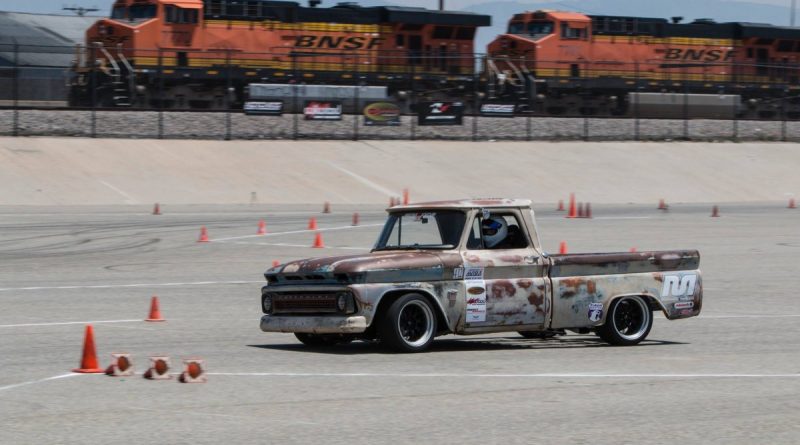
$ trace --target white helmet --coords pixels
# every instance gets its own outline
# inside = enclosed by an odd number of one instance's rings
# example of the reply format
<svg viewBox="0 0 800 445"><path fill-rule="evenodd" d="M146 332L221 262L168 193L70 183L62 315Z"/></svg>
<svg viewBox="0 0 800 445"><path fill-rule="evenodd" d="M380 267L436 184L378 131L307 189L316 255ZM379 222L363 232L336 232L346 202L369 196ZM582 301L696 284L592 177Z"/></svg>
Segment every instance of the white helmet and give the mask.
<svg viewBox="0 0 800 445"><path fill-rule="evenodd" d="M482 223L482 231L485 247L492 248L506 238L508 231L507 223L504 218L500 217L484 219Z"/></svg>

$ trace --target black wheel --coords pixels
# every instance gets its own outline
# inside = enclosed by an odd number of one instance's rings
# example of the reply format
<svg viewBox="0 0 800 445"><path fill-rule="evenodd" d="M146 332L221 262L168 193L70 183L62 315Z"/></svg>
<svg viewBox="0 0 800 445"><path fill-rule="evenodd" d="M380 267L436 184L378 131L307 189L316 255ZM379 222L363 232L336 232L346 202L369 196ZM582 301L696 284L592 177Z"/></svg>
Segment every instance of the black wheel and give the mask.
<svg viewBox="0 0 800 445"><path fill-rule="evenodd" d="M334 346L338 344L343 344L348 343L354 340L352 336L341 334L319 334L299 333L295 333L296 338L305 345L315 347L325 347Z"/></svg>
<svg viewBox="0 0 800 445"><path fill-rule="evenodd" d="M618 299L611 303L605 323L596 330L597 335L609 344L621 346L628 346L638 344L646 338L652 327L653 319L651 311L646 301L638 296L626 296Z"/></svg>
<svg viewBox="0 0 800 445"><path fill-rule="evenodd" d="M378 326L381 341L396 351L405 352L420 352L426 350L435 338L437 320L433 309L428 301L422 296L418 294L407 294L393 302Z"/></svg>
<svg viewBox="0 0 800 445"><path fill-rule="evenodd" d="M530 339L548 339L552 338L562 333L554 331L518 331L518 334L525 338Z"/></svg>

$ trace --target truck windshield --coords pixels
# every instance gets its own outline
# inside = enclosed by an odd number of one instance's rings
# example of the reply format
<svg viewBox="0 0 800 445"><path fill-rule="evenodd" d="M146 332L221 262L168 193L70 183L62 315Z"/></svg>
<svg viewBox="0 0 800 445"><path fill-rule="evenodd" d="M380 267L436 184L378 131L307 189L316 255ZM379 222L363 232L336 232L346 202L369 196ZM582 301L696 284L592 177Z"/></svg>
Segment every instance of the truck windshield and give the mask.
<svg viewBox="0 0 800 445"><path fill-rule="evenodd" d="M374 250L400 250L423 249L452 249L458 246L465 225L466 215L460 211L451 210L421 211L417 211L397 212L390 215L379 238Z"/></svg>

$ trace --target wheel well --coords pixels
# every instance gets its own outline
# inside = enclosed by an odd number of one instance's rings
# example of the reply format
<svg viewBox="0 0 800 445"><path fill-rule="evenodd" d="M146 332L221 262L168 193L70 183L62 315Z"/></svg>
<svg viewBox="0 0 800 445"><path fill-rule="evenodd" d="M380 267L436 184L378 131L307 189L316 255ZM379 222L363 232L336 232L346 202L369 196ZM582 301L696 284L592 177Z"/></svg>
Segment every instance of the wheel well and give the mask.
<svg viewBox="0 0 800 445"><path fill-rule="evenodd" d="M665 309L661 306L657 299L650 295L644 294L637 294L635 295L621 295L612 299L612 301L628 296L637 296L642 298L648 305L649 309L653 312L659 311L666 315Z"/></svg>
<svg viewBox="0 0 800 445"><path fill-rule="evenodd" d="M370 329L372 332L376 328L377 323L381 321L391 304L403 295L415 293L424 297L432 307L437 319L437 334L445 332L449 332L449 327L440 307L429 293L425 291L416 289L402 289L386 292L380 300L373 319Z"/></svg>

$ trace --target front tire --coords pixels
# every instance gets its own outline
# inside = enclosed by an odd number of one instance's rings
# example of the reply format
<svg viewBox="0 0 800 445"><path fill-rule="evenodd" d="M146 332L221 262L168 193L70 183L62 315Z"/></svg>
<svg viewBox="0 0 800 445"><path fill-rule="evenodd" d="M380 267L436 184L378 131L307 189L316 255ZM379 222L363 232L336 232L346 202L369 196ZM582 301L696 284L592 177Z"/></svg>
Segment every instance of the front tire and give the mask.
<svg viewBox="0 0 800 445"><path fill-rule="evenodd" d="M611 345L624 346L636 345L645 339L651 330L653 322L652 313L648 304L641 296L626 296L613 301L609 307L605 323L596 330L598 336Z"/></svg>
<svg viewBox="0 0 800 445"><path fill-rule="evenodd" d="M431 305L421 294L407 294L394 301L380 322L379 331L381 341L394 350L401 352L421 352L426 350L434 340L437 328L437 321L435 313Z"/></svg>

